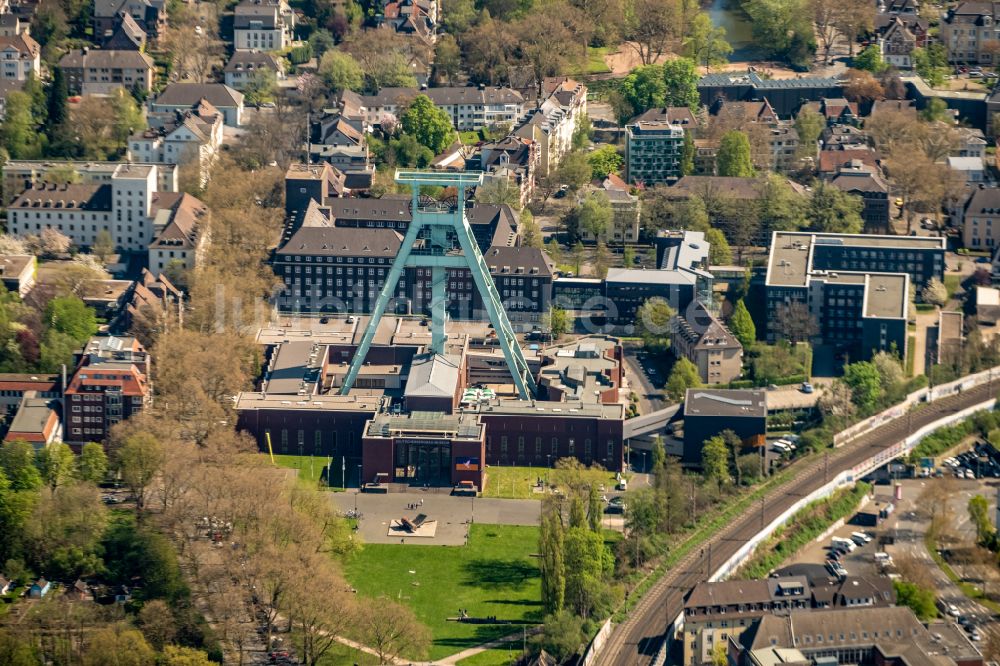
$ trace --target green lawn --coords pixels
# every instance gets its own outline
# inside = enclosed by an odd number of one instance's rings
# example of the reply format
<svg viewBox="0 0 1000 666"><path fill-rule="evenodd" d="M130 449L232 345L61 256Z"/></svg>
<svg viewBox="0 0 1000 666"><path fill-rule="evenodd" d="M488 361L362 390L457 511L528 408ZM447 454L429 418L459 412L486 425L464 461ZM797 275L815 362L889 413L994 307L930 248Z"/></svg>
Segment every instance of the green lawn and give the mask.
<svg viewBox="0 0 1000 666"><path fill-rule="evenodd" d="M487 497L513 499L542 499L544 494L532 492L538 479L555 483L559 474L556 470L543 467L510 467L492 466L487 468L487 480L485 489L481 496ZM606 470L594 469L582 470L584 480L590 484L604 484L606 488L610 489L616 484L615 474Z"/></svg>
<svg viewBox="0 0 1000 666"><path fill-rule="evenodd" d="M463 547L368 544L345 564L345 575L360 594L371 597L386 596L408 605L431 630L434 640L429 657L437 659L518 631L519 625L477 625L446 621L448 617L455 617L461 607L474 617L495 616L499 619L540 621L542 613L540 601L540 581L537 559L531 556L537 551L538 527L482 525L472 525L469 544Z"/></svg>
<svg viewBox="0 0 1000 666"><path fill-rule="evenodd" d="M605 56L612 52L612 47L588 47L587 52L587 59L584 73L589 74L596 74L607 73L611 71L604 59Z"/></svg>
<svg viewBox="0 0 1000 666"><path fill-rule="evenodd" d="M953 297L957 290L960 288L961 276L956 274L949 274L944 276L944 282L948 295L949 299Z"/></svg>
<svg viewBox="0 0 1000 666"><path fill-rule="evenodd" d="M356 664L360 666L373 666L377 664L379 660L376 656L361 651L339 643L333 646L318 662L318 666L342 666L346 664Z"/></svg>
<svg viewBox="0 0 1000 666"><path fill-rule="evenodd" d="M275 454L274 459L275 463L280 467L298 470L298 480L313 487L327 488L326 480L323 476L323 470L330 460L328 457L318 456L307 456L283 455ZM341 483L341 463L339 457L334 457L333 472L333 490L342 490ZM357 480L351 478L351 473L357 476L356 467L348 464L345 472L346 480L349 485ZM263 454L266 459L271 460L267 454Z"/></svg>
<svg viewBox="0 0 1000 666"><path fill-rule="evenodd" d="M517 661L521 655L521 642L519 641L510 645L510 650L506 647L502 648L492 648L457 662L461 666L509 666Z"/></svg>

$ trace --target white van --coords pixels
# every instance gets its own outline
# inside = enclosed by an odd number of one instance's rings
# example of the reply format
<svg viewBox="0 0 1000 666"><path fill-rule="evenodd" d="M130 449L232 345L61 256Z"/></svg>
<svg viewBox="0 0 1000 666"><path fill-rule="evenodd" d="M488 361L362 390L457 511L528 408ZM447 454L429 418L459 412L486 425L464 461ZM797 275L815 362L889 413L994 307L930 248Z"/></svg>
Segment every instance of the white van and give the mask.
<svg viewBox="0 0 1000 666"><path fill-rule="evenodd" d="M872 537L865 533L861 532L852 532L850 536L857 544L860 539L859 545L870 543L872 541Z"/></svg>

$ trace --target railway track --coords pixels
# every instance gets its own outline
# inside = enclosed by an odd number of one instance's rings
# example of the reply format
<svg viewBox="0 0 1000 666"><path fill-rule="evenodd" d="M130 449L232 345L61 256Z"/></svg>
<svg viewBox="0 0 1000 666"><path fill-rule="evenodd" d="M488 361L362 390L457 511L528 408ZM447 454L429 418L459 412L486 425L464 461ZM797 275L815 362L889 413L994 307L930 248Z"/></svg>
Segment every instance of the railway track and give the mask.
<svg viewBox="0 0 1000 666"><path fill-rule="evenodd" d="M762 510L749 511L708 540L703 548L693 550L653 585L621 624L617 625L594 661L594 666L645 666L650 663L664 639L669 626L682 610L684 596L698 583L706 580L713 569L730 558L765 525L778 517L800 498L809 494L838 474L853 467L905 438L908 434L947 415L985 401L991 396L992 382L981 385L938 400L918 410L874 428L821 458L803 462L792 478L764 497Z"/></svg>

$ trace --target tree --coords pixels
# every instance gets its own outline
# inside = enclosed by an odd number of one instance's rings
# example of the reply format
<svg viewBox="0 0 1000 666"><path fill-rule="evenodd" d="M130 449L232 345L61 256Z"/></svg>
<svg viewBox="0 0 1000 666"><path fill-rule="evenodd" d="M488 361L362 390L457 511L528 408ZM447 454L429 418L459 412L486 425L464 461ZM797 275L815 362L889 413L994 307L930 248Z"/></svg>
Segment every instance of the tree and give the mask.
<svg viewBox="0 0 1000 666"><path fill-rule="evenodd" d="M692 20L687 37L684 41L684 54L705 67L707 74L712 66L725 64L733 50L730 44L725 40L726 30L720 26L713 26L710 16L705 12L698 12Z"/></svg>
<svg viewBox="0 0 1000 666"><path fill-rule="evenodd" d="M853 402L861 409L866 410L873 408L884 393L884 387L882 386L880 373L874 363L867 361L861 361L844 366L844 373L843 380L851 390Z"/></svg>
<svg viewBox="0 0 1000 666"><path fill-rule="evenodd" d="M689 58L674 58L665 62L662 66L665 85L664 106L688 107L693 110L697 110L700 105L700 98L697 88L699 78L695 62Z"/></svg>
<svg viewBox="0 0 1000 666"><path fill-rule="evenodd" d="M920 115L925 121L933 123L936 122L952 122L953 118L946 102L942 98L933 97L928 100L926 107L922 110Z"/></svg>
<svg viewBox="0 0 1000 666"><path fill-rule="evenodd" d="M606 277L611 264L611 255L608 249L607 245L603 239L597 241L595 251L593 262L594 272L599 279L604 280Z"/></svg>
<svg viewBox="0 0 1000 666"><path fill-rule="evenodd" d="M603 536L590 530L585 526L566 529L564 544L566 580L565 593L565 605L576 614L584 618L603 614L608 608L608 584L606 578L614 569L613 558L605 546Z"/></svg>
<svg viewBox="0 0 1000 666"><path fill-rule="evenodd" d="M419 143L429 148L435 155L440 153L455 139L455 133L453 129L451 119L445 111L439 108L425 95L418 95L403 112L400 120L404 132L415 137Z"/></svg>
<svg viewBox="0 0 1000 666"><path fill-rule="evenodd" d="M781 331L790 342L795 343L807 341L818 333L819 329L818 324L805 303L798 301L793 301L788 304L779 304L775 312L776 328Z"/></svg>
<svg viewBox="0 0 1000 666"><path fill-rule="evenodd" d="M947 289L943 283L936 277L931 277L921 292L921 299L926 303L940 307L943 307L947 302L949 297Z"/></svg>
<svg viewBox="0 0 1000 666"><path fill-rule="evenodd" d="M585 620L569 611L563 610L546 616L541 632L532 639L533 645L549 654L559 663L565 663L578 653L587 640L583 625Z"/></svg>
<svg viewBox="0 0 1000 666"><path fill-rule="evenodd" d="M54 442L39 450L37 454L37 463L44 483L49 487L50 491L54 493L71 478L75 461L73 451L63 442Z"/></svg>
<svg viewBox="0 0 1000 666"><path fill-rule="evenodd" d="M880 351L873 355L871 361L875 366L879 373L882 386L889 389L904 382L905 376L903 368L897 355L884 351Z"/></svg>
<svg viewBox="0 0 1000 666"><path fill-rule="evenodd" d="M572 257L575 267L575 271L578 276L582 273L582 266L585 259L585 249L582 243L578 240L572 247Z"/></svg>
<svg viewBox="0 0 1000 666"><path fill-rule="evenodd" d="M699 388L702 384L697 368L692 362L684 356L676 361L666 384L666 390L669 397L675 402L680 402L684 400L688 388Z"/></svg>
<svg viewBox="0 0 1000 666"><path fill-rule="evenodd" d="M678 3L664 0L630 0L626 13L625 35L631 45L636 51L642 63L646 65L653 64L667 51L668 45L677 34L679 11Z"/></svg>
<svg viewBox="0 0 1000 666"><path fill-rule="evenodd" d="M167 602L161 599L154 599L144 603L138 615L138 624L146 639L155 650L163 651L166 645L173 641L177 633L177 626L171 609Z"/></svg>
<svg viewBox="0 0 1000 666"><path fill-rule="evenodd" d="M636 256L634 248L630 245L625 245L623 249L623 263L625 267L632 267L635 263Z"/></svg>
<svg viewBox="0 0 1000 666"><path fill-rule="evenodd" d="M849 100L864 105L884 98L885 92L880 82L870 71L849 70L844 78L843 84L845 97Z"/></svg>
<svg viewBox="0 0 1000 666"><path fill-rule="evenodd" d="M548 331L553 340L557 339L562 335L571 331L573 326L573 320L567 311L558 307L552 307L549 312L542 315L542 329Z"/></svg>
<svg viewBox="0 0 1000 666"><path fill-rule="evenodd" d="M795 120L795 126L799 136L799 150L804 156L815 157L817 150L818 141L826 124L825 120L821 114L805 104L800 110Z"/></svg>
<svg viewBox="0 0 1000 666"><path fill-rule="evenodd" d="M610 174L618 172L622 167L624 160L613 145L605 144L590 152L588 156L588 160L592 170L592 178L602 180Z"/></svg>
<svg viewBox="0 0 1000 666"><path fill-rule="evenodd" d="M107 262L108 258L114 254L116 248L112 236L108 230L102 228L97 234L94 242L91 248L92 253L103 263Z"/></svg>
<svg viewBox="0 0 1000 666"><path fill-rule="evenodd" d="M609 199L602 191L595 191L586 197L580 204L577 215L581 228L595 240L606 238L611 230L611 226L613 222L613 212ZM579 265L576 270L579 272Z"/></svg>
<svg viewBox="0 0 1000 666"><path fill-rule="evenodd" d="M449 34L441 35L435 48L434 68L437 78L446 82L449 86L454 84L455 77L461 72L461 51L458 44L453 35Z"/></svg>
<svg viewBox="0 0 1000 666"><path fill-rule="evenodd" d="M50 257L67 253L72 246L72 242L70 238L58 230L51 227L45 227L37 237L28 237L25 242L30 246L34 253Z"/></svg>
<svg viewBox="0 0 1000 666"><path fill-rule="evenodd" d="M97 323L94 311L73 295L53 298L45 308L45 318L53 330L67 335L80 344L84 343L97 332Z"/></svg>
<svg viewBox="0 0 1000 666"><path fill-rule="evenodd" d="M730 265L732 262L732 252L725 236L722 231L716 228L711 228L706 233L706 241L710 244L709 259L710 264L718 266Z"/></svg>
<svg viewBox="0 0 1000 666"><path fill-rule="evenodd" d="M56 128L60 127L68 118L67 102L68 96L68 88L64 72L61 67L56 67L53 73L53 78L48 90L47 109L47 124L51 133Z"/></svg>
<svg viewBox="0 0 1000 666"><path fill-rule="evenodd" d="M937 617L936 598L932 590L920 587L913 583L903 580L897 580L893 582L897 596L897 605L909 607L921 621L930 621Z"/></svg>
<svg viewBox="0 0 1000 666"><path fill-rule="evenodd" d="M722 135L716 159L716 167L719 176L730 177L754 177L754 170L750 153L750 146L748 138L744 132L737 130L731 130Z"/></svg>
<svg viewBox="0 0 1000 666"><path fill-rule="evenodd" d="M476 188L475 199L477 203L482 204L508 205L516 210L521 207L521 192L515 184L505 177L493 179Z"/></svg>
<svg viewBox="0 0 1000 666"><path fill-rule="evenodd" d="M853 234L860 233L864 224L861 215L864 205L863 200L858 196L841 190L835 186L820 182L815 187L806 210L806 216L810 224L810 228L816 231L828 233L840 233Z"/></svg>
<svg viewBox="0 0 1000 666"><path fill-rule="evenodd" d="M666 300L658 297L653 297L646 300L638 309L636 313L636 323L637 333L643 340L645 348L664 348L669 345L670 322L676 313Z"/></svg>
<svg viewBox="0 0 1000 666"><path fill-rule="evenodd" d="M98 484L104 480L108 465L107 457L101 444L92 442L86 444L82 447L80 455L76 461L76 477L82 481Z"/></svg>
<svg viewBox="0 0 1000 666"><path fill-rule="evenodd" d="M820 411L826 418L832 418L845 423L855 411L850 388L840 379L836 379L827 387L820 396L817 404Z"/></svg>
<svg viewBox="0 0 1000 666"><path fill-rule="evenodd" d="M990 520L989 502L983 495L974 495L968 502L967 508L972 524L976 527L977 533L977 542L981 544L988 543L991 537L996 531Z"/></svg>
<svg viewBox="0 0 1000 666"><path fill-rule="evenodd" d="M853 60L852 65L855 69L869 72L873 74L877 74L883 71L887 66L883 60L880 48L874 44L867 47L858 54Z"/></svg>
<svg viewBox="0 0 1000 666"><path fill-rule="evenodd" d="M591 181L593 173L593 169L587 156L585 153L577 151L568 153L562 158L558 168L558 177L560 181L574 191L582 187Z"/></svg>
<svg viewBox="0 0 1000 666"><path fill-rule="evenodd" d="M12 159L31 159L40 157L44 147L41 134L36 131L36 122L32 112L32 104L31 99L26 93L14 90L6 96L4 119L0 125L0 141L7 152Z"/></svg>
<svg viewBox="0 0 1000 666"><path fill-rule="evenodd" d="M116 624L97 631L91 634L88 647L83 657L83 666L144 666L156 662L155 654L140 632L134 629L130 629L124 624Z"/></svg>
<svg viewBox="0 0 1000 666"><path fill-rule="evenodd" d="M212 666L215 662L210 661L206 653L200 650L192 648L173 645L167 645L164 650L162 659L159 663L163 664L163 666Z"/></svg>
<svg viewBox="0 0 1000 666"><path fill-rule="evenodd" d="M662 107L666 105L667 86L665 79L664 67L657 64L650 64L637 67L621 82L621 92L626 101L631 105L632 113L641 113L651 108Z"/></svg>
<svg viewBox="0 0 1000 666"><path fill-rule="evenodd" d="M684 129L684 140L681 157L680 167L681 175L690 175L694 173L695 169L695 159L697 151L693 136L690 130Z"/></svg>
<svg viewBox="0 0 1000 666"><path fill-rule="evenodd" d="M928 83L932 88L940 87L944 83L948 70L947 51L943 44L933 43L924 48L914 48L912 55L912 59L916 73Z"/></svg>
<svg viewBox="0 0 1000 666"><path fill-rule="evenodd" d="M587 487L588 497L587 521L589 527L594 533L602 533L603 504L598 490L595 484L592 484Z"/></svg>
<svg viewBox="0 0 1000 666"><path fill-rule="evenodd" d="M835 15L834 20L836 26L843 36L849 47L849 55L853 56L855 43L860 35L870 32L874 27L875 5L867 0L841 0L835 4L839 5L840 11Z"/></svg>
<svg viewBox="0 0 1000 666"><path fill-rule="evenodd" d="M542 603L547 613L558 613L562 611L565 595L564 533L561 511L561 505L551 497L543 499L541 525L539 536L540 564L542 592Z"/></svg>
<svg viewBox="0 0 1000 666"><path fill-rule="evenodd" d="M541 249L543 245L543 238L540 230L530 210L526 208L521 212L520 221L518 227L522 246Z"/></svg>
<svg viewBox="0 0 1000 666"><path fill-rule="evenodd" d="M720 490L731 481L729 466L730 452L725 439L719 434L708 439L703 443L702 454L702 472L706 482L715 482Z"/></svg>
<svg viewBox="0 0 1000 666"><path fill-rule="evenodd" d="M737 302L732 315L729 321L729 327L734 336L738 339L745 349L747 349L756 342L756 329L755 324L742 298Z"/></svg>
<svg viewBox="0 0 1000 666"><path fill-rule="evenodd" d="M386 87L416 87L417 83L411 70L407 56L408 48L405 39L394 31L386 30L366 30L357 32L341 47L352 55L364 72L366 89L374 91Z"/></svg>
<svg viewBox="0 0 1000 666"><path fill-rule="evenodd" d="M337 50L328 50L321 58L317 72L323 79L334 94L344 90L361 91L364 87L364 74L360 65L349 53Z"/></svg>
<svg viewBox="0 0 1000 666"><path fill-rule="evenodd" d="M127 437L115 451L115 460L117 468L123 481L135 497L137 513L141 516L147 499L149 486L163 465L165 456L162 444L153 435L146 433L137 433Z"/></svg>
<svg viewBox="0 0 1000 666"><path fill-rule="evenodd" d="M43 480L35 464L35 454L34 447L29 443L22 440L5 441L0 448L0 468L6 481L9 481L10 488L17 491L30 491L38 489L42 484Z"/></svg>
<svg viewBox="0 0 1000 666"><path fill-rule="evenodd" d="M418 657L425 654L431 642L430 632L416 617L411 609L397 602L382 598L376 603L364 604L362 608L360 627L365 638L365 644L375 651L379 659L379 664L393 664L398 656L405 654Z"/></svg>
<svg viewBox="0 0 1000 666"><path fill-rule="evenodd" d="M807 0L749 0L741 5L751 19L755 44L771 55L785 59L794 65L807 66L815 48L812 17L807 5Z"/></svg>
<svg viewBox="0 0 1000 666"><path fill-rule="evenodd" d="M275 72L266 68L258 68L254 72L252 77L243 88L244 100L246 104L257 107L274 101L277 84L277 80Z"/></svg>

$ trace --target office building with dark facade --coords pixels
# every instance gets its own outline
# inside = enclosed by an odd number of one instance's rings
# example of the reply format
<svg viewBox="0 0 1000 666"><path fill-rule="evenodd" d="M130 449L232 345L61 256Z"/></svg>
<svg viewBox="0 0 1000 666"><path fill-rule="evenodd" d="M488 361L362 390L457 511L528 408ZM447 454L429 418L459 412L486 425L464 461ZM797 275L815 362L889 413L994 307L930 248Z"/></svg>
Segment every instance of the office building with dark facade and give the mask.
<svg viewBox="0 0 1000 666"><path fill-rule="evenodd" d="M732 102L737 101L762 101L766 99L780 117L787 118L793 116L804 102L817 101L826 98L843 98L843 86L837 78L818 78L808 77L789 79L763 79L754 71L742 72L727 72L708 74L702 77L697 84L701 105L712 108L720 99Z"/></svg>
<svg viewBox="0 0 1000 666"><path fill-rule="evenodd" d="M684 429L682 464L700 466L702 461L702 449L705 441L728 429L736 433L746 446L762 447L765 443L767 410L766 392L762 390L700 389L687 389L683 407Z"/></svg>
<svg viewBox="0 0 1000 666"><path fill-rule="evenodd" d="M798 304L808 312L818 326L817 342L832 345L853 359L867 359L877 351L894 351L904 358L906 353L909 292L911 282L919 290L932 278L943 279L945 238L776 232L773 236L765 285L768 327L767 336L771 342L783 339L779 315L782 308Z"/></svg>

